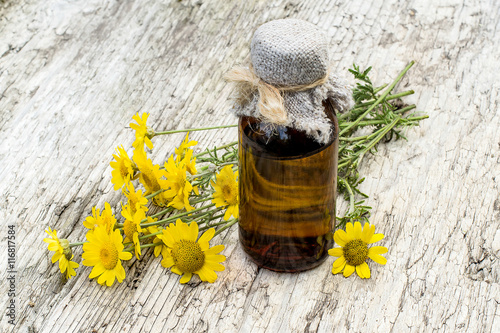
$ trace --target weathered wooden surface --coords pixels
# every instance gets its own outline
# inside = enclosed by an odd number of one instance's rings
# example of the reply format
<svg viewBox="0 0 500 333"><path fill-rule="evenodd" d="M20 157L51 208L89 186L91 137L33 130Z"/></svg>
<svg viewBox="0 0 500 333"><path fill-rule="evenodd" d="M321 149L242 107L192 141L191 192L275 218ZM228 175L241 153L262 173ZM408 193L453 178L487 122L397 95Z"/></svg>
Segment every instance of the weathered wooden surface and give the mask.
<svg viewBox="0 0 500 333"><path fill-rule="evenodd" d="M246 1L242 2L204 1L0 0L0 131L2 267L0 274L3 310L7 305L7 224L17 225L17 325L8 325L6 316L1 319L1 332L162 332L166 331L255 332L317 331L328 332L500 332L500 188L500 117L499 113L500 5L498 1L427 0L423 1ZM214 284L178 284L179 277L166 271L149 251L143 260L126 263L127 275L125 282L106 289L87 278L91 269L80 266L77 277L64 284L42 241L48 225L74 241L84 239L82 221L96 204L101 208L106 200L117 210L121 194L112 190L109 162L116 145L130 146L133 134L127 126L134 112L150 112L150 122L157 130L234 123L236 118L227 115L229 88L221 77L233 65L243 62L248 56L250 39L255 28L268 20L287 17L306 19L324 28L331 40L332 59L337 70L345 74L352 63L374 67L372 78L380 84L394 77L411 59L417 62L398 89L411 87L416 93L405 100L431 115L420 127L407 131L408 140L382 145L377 156L367 158L361 172L368 178L361 189L371 195L372 221L387 238L379 244L389 247L387 266L371 265L371 280L331 275L332 257L317 269L299 274L279 274L255 268L238 246L236 227L216 238L214 243L226 244L226 269ZM204 147L235 140L235 130L192 134ZM155 139L154 161L161 162L180 143L182 135Z"/></svg>

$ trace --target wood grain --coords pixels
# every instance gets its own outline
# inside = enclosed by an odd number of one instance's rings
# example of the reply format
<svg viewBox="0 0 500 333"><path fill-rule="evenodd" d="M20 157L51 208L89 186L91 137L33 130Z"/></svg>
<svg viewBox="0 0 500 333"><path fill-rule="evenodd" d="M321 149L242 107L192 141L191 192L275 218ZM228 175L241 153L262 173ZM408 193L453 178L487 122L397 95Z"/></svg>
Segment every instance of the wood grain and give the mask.
<svg viewBox="0 0 500 333"><path fill-rule="evenodd" d="M491 0L377 1L275 0L223 1L4 0L0 2L0 195L2 269L0 273L2 306L7 307L6 261L8 224L16 225L17 247L16 326L9 325L4 315L1 320L1 332L204 332L500 332L500 133L498 62L500 58L500 2ZM367 156L360 172L367 177L361 189L371 197L367 203L374 208L371 220L386 237L380 244L389 247L387 266L371 264L372 278L366 281L353 276L347 279L330 273L333 257L316 269L298 274L281 274L259 269L247 260L237 241L237 227L213 240L225 245L226 269L214 284L191 283L180 286L178 276L167 272L149 250L142 260L126 262L127 277L123 283L107 289L88 279L89 268L79 267L77 277L63 285L57 266L51 264L42 232L49 226L72 240L82 240L86 231L81 223L95 205L102 208L107 201L117 211L121 197L111 186L111 155L117 145L131 146L133 134L128 125L134 112L150 112L150 125L159 130L237 123L228 112L230 88L221 77L232 66L248 59L250 37L260 24L285 16L307 20L326 30L331 42L331 59L336 70L348 77L347 69L353 63L374 68L372 78L378 84L389 82L412 59L417 63L396 89L413 89L416 93L405 100L431 116L418 127L407 131L408 140L382 144L376 156ZM236 140L235 129L191 134L202 148ZM182 133L155 139L154 162L162 162L182 140ZM338 215L347 208L342 202Z"/></svg>

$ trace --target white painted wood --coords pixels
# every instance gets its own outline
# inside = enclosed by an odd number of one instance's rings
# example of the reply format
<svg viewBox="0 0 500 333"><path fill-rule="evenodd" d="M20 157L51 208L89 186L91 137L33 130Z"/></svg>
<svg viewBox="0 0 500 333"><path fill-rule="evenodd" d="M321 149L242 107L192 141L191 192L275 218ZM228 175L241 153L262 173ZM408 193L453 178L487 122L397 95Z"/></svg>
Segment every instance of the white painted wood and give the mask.
<svg viewBox="0 0 500 333"><path fill-rule="evenodd" d="M13 327L2 317L1 332L163 332L167 331L254 332L500 332L500 189L500 127L498 65L500 57L500 4L496 1L427 0L423 1L263 1L190 1L4 0L0 2L0 158L2 179L0 183L1 255L2 306L7 307L6 259L8 223L17 225L17 325ZM150 112L150 122L157 130L235 123L236 119L228 115L230 89L221 77L233 65L243 62L248 56L250 39L255 28L270 19L292 17L310 20L328 32L335 69L344 74L353 62L374 68L372 79L378 83L389 82L411 59L417 62L397 89L415 89L406 100L431 116L418 127L407 131L408 140L381 145L378 155L366 158L361 171L367 178L361 189L371 196L368 204L373 206L372 223L387 236L380 244L389 247L387 266L371 265L372 278L368 281L331 275L332 257L317 269L299 274L280 274L257 269L238 248L236 227L216 238L214 243L226 244L226 268L214 285L194 282L184 286L148 252L143 260L128 262L125 282L107 289L88 279L89 268L79 267L77 277L62 285L57 266L51 265L42 230L49 226L60 231L60 235L75 241L84 238L83 219L90 214L92 205L103 206L105 200L118 209L120 194L112 189L109 162L116 145L130 146L133 134L127 125L135 112ZM182 141L182 134L155 139L155 162L160 162ZM206 147L236 139L235 130L191 134Z"/></svg>

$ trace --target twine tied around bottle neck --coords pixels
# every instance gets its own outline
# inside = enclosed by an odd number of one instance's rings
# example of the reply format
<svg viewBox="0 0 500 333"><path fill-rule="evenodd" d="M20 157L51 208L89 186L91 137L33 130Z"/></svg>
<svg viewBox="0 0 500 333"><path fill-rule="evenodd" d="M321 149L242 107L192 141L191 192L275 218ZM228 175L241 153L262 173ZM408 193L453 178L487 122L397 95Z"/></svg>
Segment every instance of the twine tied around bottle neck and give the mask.
<svg viewBox="0 0 500 333"><path fill-rule="evenodd" d="M288 116L284 106L283 92L296 92L305 91L321 85L328 81L329 75L329 69L324 77L309 84L289 86L280 87L269 84L256 75L252 67L235 66L223 77L228 81L234 83L237 97L237 102L243 104L249 101L255 93L259 93L259 100L257 104L261 116L271 123L285 126L288 122Z"/></svg>

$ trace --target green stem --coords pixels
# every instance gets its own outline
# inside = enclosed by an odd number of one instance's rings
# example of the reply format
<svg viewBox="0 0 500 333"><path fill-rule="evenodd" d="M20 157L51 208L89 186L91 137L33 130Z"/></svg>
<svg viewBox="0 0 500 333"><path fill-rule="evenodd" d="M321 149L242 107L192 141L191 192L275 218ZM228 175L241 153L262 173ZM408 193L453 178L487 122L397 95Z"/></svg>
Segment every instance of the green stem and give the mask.
<svg viewBox="0 0 500 333"><path fill-rule="evenodd" d="M193 178L193 179L197 179L202 178L209 175L215 175L215 173L223 167L227 165L235 165L235 163L237 168L238 161L236 159L235 161L231 161L215 165L215 169L214 171L210 171L194 175ZM191 184L194 186L204 183L203 181L195 181Z"/></svg>
<svg viewBox="0 0 500 333"><path fill-rule="evenodd" d="M162 243L147 243L149 244L140 245L140 248L143 249L144 249L157 246L158 245ZM122 251L130 252L134 251L135 247L133 246L128 248L127 248Z"/></svg>
<svg viewBox="0 0 500 333"><path fill-rule="evenodd" d="M357 141L368 140L373 137L377 136L380 132L384 130L385 127L383 127L374 132L363 136L353 137L343 137L339 138L339 140L347 142L352 142Z"/></svg>
<svg viewBox="0 0 500 333"><path fill-rule="evenodd" d="M359 127L370 126L383 124L387 124L387 120L383 119L375 119L371 120L368 120L362 121L357 124ZM341 124L339 124L340 128L349 126L353 122L345 122ZM405 120L409 120L411 119L407 119ZM339 139L343 139L345 138L341 138Z"/></svg>
<svg viewBox="0 0 500 333"><path fill-rule="evenodd" d="M387 96L401 79L408 70L413 66L414 62L415 61L411 61L409 65L400 73L396 79L386 90L360 117L349 126L343 129L339 134L339 136L341 136L347 132L352 128L358 124L360 122L379 104L383 101L384 101Z"/></svg>
<svg viewBox="0 0 500 333"><path fill-rule="evenodd" d="M74 243L70 243L69 246L70 248L83 245L83 244L87 242L76 242Z"/></svg>
<svg viewBox="0 0 500 333"><path fill-rule="evenodd" d="M147 198L148 200L161 193L165 190L162 189L160 190L159 190L150 194L145 196L146 200Z"/></svg>
<svg viewBox="0 0 500 333"><path fill-rule="evenodd" d="M208 208L214 207L216 205L214 204L210 204L196 209L169 217L165 219L160 220L150 223L142 224L141 222L141 228L146 228L151 226L163 224L167 222L174 221L177 219Z"/></svg>
<svg viewBox="0 0 500 333"><path fill-rule="evenodd" d="M365 148L361 154L362 155L366 152L371 150L390 130L401 120L401 116L397 116L391 123L383 128L383 132L382 130L375 139Z"/></svg>
<svg viewBox="0 0 500 333"><path fill-rule="evenodd" d="M406 91L391 95L388 95L385 99L385 101L388 101L396 99L410 95L414 94L414 91L412 90L408 90L410 91ZM364 107L368 106L375 102L375 100L371 100L360 104L354 109L351 111L358 111Z"/></svg>
<svg viewBox="0 0 500 333"><path fill-rule="evenodd" d="M200 231L202 231L219 226L220 225L225 225L229 222L225 220L209 225L205 226L200 228Z"/></svg>
<svg viewBox="0 0 500 333"><path fill-rule="evenodd" d="M152 218L156 218L157 217L173 211L176 209L172 207L169 207L155 214L149 216ZM210 197L208 197L203 199L190 201L191 206L192 205L208 201L213 199ZM117 223L116 226L116 228L120 229L124 227L123 223ZM146 222L147 220L147 218L140 221L141 225L141 227L143 226L142 223ZM156 221L155 223L158 222L160 221ZM174 217L177 216L176 214ZM190 213L188 212L187 212L188 214ZM150 226L152 225L147 225Z"/></svg>
<svg viewBox="0 0 500 333"><path fill-rule="evenodd" d="M238 219L234 218L225 222L227 222L227 224L225 226L215 232L214 237L219 234L223 231L227 229L233 225L237 222L238 222Z"/></svg>
<svg viewBox="0 0 500 333"><path fill-rule="evenodd" d="M360 152L358 152L347 158L340 159L339 161L338 168L339 170L344 167L350 165L355 158L358 158L357 163L359 165L362 159L364 154L371 149L402 119L400 116L397 116L391 123L375 132L371 134L364 137L358 137L369 140L373 137L376 137L371 141L370 141L369 145Z"/></svg>
<svg viewBox="0 0 500 333"><path fill-rule="evenodd" d="M239 143L236 141L219 147L213 148L215 149L210 150L210 152L214 150L219 150L231 147ZM204 152L194 155L193 154L193 158L195 157L199 157L204 155L209 154L209 151L204 151Z"/></svg>
<svg viewBox="0 0 500 333"><path fill-rule="evenodd" d="M170 212L174 210L174 208L173 207L169 207L155 214L149 216L152 218L155 218L159 216L163 215ZM146 218L145 220L147 220Z"/></svg>
<svg viewBox="0 0 500 333"><path fill-rule="evenodd" d="M347 215L350 213L354 212L355 209L354 194L348 182L344 179L340 179L344 185L345 185L349 195L350 207L348 213L345 215Z"/></svg>
<svg viewBox="0 0 500 333"><path fill-rule="evenodd" d="M202 199L197 200L189 203L192 205L197 204L203 202L209 201L213 199L211 195L209 197L208 195Z"/></svg>
<svg viewBox="0 0 500 333"><path fill-rule="evenodd" d="M377 101L375 100L369 100L371 101L364 102L359 104L348 112L340 115L338 118L340 120L344 119L356 112L361 111L368 106L369 106L375 102ZM392 100L403 97L409 95L414 94L414 90L408 90L410 91L406 91L392 95L388 95L385 99L386 102ZM386 83L386 85L385 85L379 88L384 88L388 85ZM375 91L378 92L379 90Z"/></svg>
<svg viewBox="0 0 500 333"><path fill-rule="evenodd" d="M210 214L211 213L216 211L220 209L216 208L213 208L213 209L193 215L188 216L188 220L185 222L189 222L194 221L199 218L202 217L209 216ZM198 223L200 223L199 221Z"/></svg>
<svg viewBox="0 0 500 333"><path fill-rule="evenodd" d="M219 129L236 127L239 125L224 125L222 126L209 127L201 128L184 129L178 130L171 130L167 131L155 132L153 136L172 134L177 133L188 132L201 131L206 130Z"/></svg>
<svg viewBox="0 0 500 333"><path fill-rule="evenodd" d="M375 89L374 88L374 93L377 93L382 90L387 86L387 84L383 84L383 85Z"/></svg>
<svg viewBox="0 0 500 333"><path fill-rule="evenodd" d="M409 105L400 109L398 109L394 111L393 112L397 114L402 114L406 112L415 108L416 108L416 105L414 104L410 105Z"/></svg>

